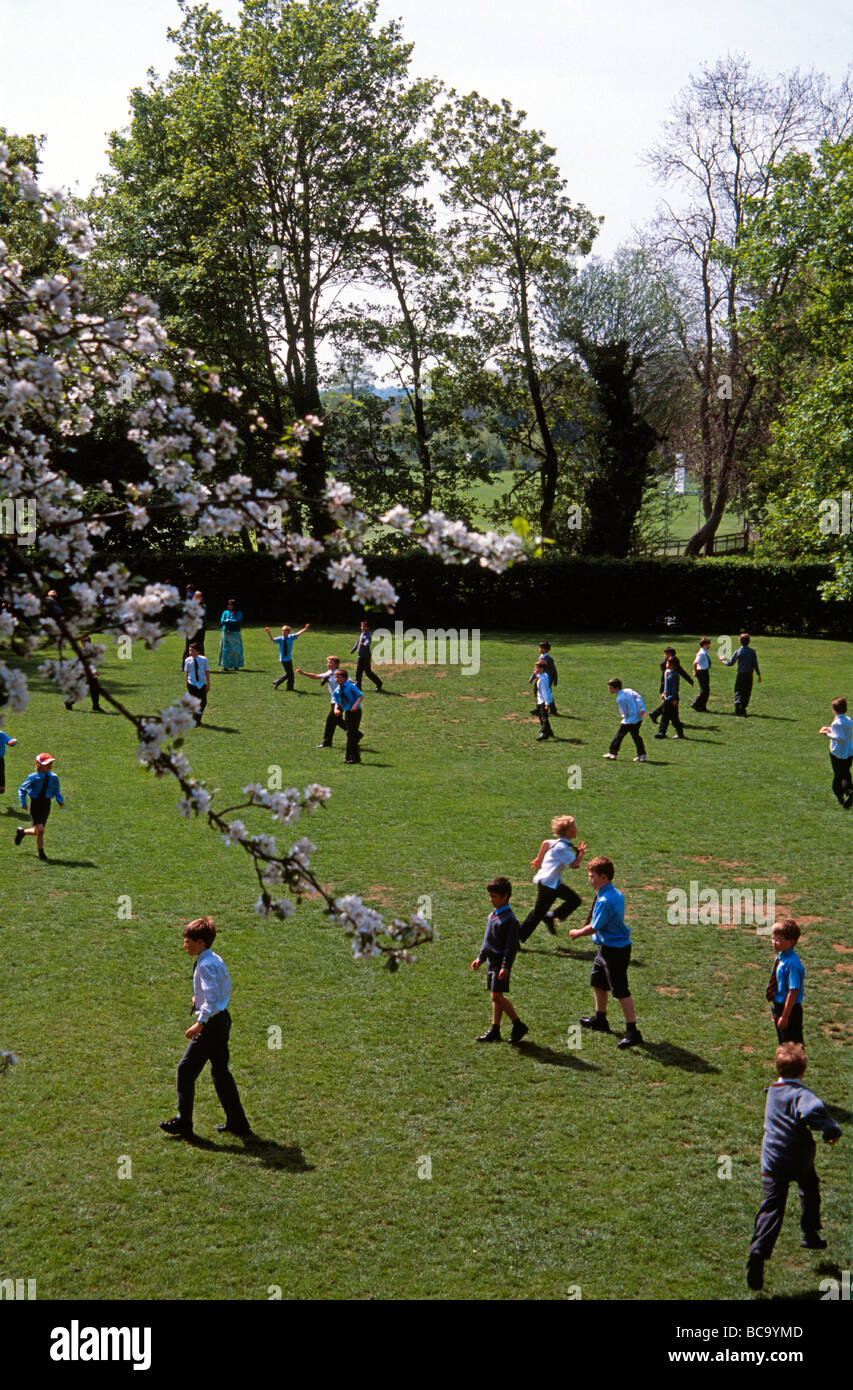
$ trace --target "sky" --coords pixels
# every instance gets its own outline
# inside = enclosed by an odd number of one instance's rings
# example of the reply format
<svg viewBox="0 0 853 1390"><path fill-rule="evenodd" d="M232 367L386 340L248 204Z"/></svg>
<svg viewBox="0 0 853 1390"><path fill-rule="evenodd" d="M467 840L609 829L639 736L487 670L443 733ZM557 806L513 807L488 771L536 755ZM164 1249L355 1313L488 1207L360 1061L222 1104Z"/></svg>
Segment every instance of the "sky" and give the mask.
<svg viewBox="0 0 853 1390"><path fill-rule="evenodd" d="M756 68L772 76L796 68L815 67L839 82L853 58L853 9L848 0L715 0L700 6L678 0L466 0L380 0L380 19L401 19L405 38L414 44L412 70L415 75L434 75L461 91L477 90L494 101L506 97L554 144L569 196L606 220L595 249L608 256L652 215L659 192L640 156L656 139L671 103L692 74L729 52L745 54ZM181 20L177 0L0 0L0 124L15 132L46 134L42 182L88 193L101 173L107 172L106 133L128 124L128 92L146 82L147 69L168 72L174 51L165 32ZM234 21L240 0L221 0L209 6Z"/></svg>

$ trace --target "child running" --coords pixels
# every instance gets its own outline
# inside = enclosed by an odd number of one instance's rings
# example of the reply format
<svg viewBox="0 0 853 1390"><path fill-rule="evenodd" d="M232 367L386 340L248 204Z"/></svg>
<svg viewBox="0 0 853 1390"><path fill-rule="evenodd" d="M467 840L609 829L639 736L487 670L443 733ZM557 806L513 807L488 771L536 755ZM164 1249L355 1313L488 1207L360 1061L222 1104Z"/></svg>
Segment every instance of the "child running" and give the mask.
<svg viewBox="0 0 853 1390"><path fill-rule="evenodd" d="M563 867L578 869L587 847L583 841L575 845L571 842L577 835L576 821L570 816L555 816L550 824L555 838L543 840L536 857L530 864L536 871L533 882L537 884L537 898L533 909L520 925L519 934L520 943L528 940L539 923L544 921L547 929L552 935L556 935L555 920L564 920L581 905L582 899L570 888L561 883ZM563 899L562 905L555 911L550 910L556 898Z"/></svg>
<svg viewBox="0 0 853 1390"><path fill-rule="evenodd" d="M281 636L273 638L269 627L265 627L265 631L279 651L279 658L283 668L283 674L273 682L273 689L277 690L282 683L287 681L286 691L294 691L294 671L292 659L292 650L294 642L310 628L310 623L306 623L298 632L293 633L289 625L283 625L281 629Z"/></svg>
<svg viewBox="0 0 853 1390"><path fill-rule="evenodd" d="M55 760L49 753L40 753L35 760L35 771L28 776L18 789L20 807L26 811L26 800L30 798L31 827L26 829L18 825L14 842L16 846L20 845L25 836L35 835L39 861L48 862L44 850L44 831L49 814L51 799L55 799L58 806L62 807L65 803L61 793L59 780L52 770Z"/></svg>

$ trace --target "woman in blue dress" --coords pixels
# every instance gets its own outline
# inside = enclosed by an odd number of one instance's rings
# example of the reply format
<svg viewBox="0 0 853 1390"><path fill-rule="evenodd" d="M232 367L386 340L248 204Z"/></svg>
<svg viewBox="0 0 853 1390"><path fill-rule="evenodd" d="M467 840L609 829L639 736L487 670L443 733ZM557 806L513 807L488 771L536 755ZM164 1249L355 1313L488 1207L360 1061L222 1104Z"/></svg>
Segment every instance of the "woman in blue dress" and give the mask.
<svg viewBox="0 0 853 1390"><path fill-rule="evenodd" d="M222 613L220 620L221 636L219 659L218 664L224 670L240 670L243 665L243 649L241 633L242 619L242 612L238 610L234 599L229 599L227 607Z"/></svg>

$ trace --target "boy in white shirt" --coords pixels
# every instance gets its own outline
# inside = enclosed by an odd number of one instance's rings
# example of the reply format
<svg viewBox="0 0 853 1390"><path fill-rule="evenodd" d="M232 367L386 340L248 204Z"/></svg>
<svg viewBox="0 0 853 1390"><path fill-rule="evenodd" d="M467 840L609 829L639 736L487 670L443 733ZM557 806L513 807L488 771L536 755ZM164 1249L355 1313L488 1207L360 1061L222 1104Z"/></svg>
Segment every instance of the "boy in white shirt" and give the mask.
<svg viewBox="0 0 853 1390"><path fill-rule="evenodd" d="M197 726L201 724L202 715L206 707L207 697L210 687L210 670L209 663L206 657L200 653L196 644L192 642L189 647L189 655L184 663L184 668L186 675L186 691L200 702L200 708L195 717L195 722Z"/></svg>
<svg viewBox="0 0 853 1390"><path fill-rule="evenodd" d="M832 701L833 721L832 726L823 726L819 731L830 738L829 750L833 771L832 790L840 804L846 809L850 809L853 799L853 782L851 782L851 763L853 763L853 721L847 713L847 701L843 697Z"/></svg>
<svg viewBox="0 0 853 1390"><path fill-rule="evenodd" d="M640 730L641 721L647 713L643 700L639 693L629 688L624 688L620 679L612 678L608 683L608 691L616 695L617 705L622 718L620 725L610 745L609 751L602 756L610 761L616 759L622 741L627 734L631 735L637 751L634 761L646 762L646 753Z"/></svg>
<svg viewBox="0 0 853 1390"><path fill-rule="evenodd" d="M712 641L708 638L702 638L693 663L693 672L696 678L700 692L695 701L691 702L691 708L698 712L707 712L707 703L710 691L710 657L709 652Z"/></svg>
<svg viewBox="0 0 853 1390"><path fill-rule="evenodd" d="M548 715L553 701L552 692L546 662L539 660L535 663L534 670L537 706L537 712L540 723L540 731L536 741L544 741L555 737L551 728Z"/></svg>
<svg viewBox="0 0 853 1390"><path fill-rule="evenodd" d="M519 937L522 942L530 937L538 924L543 920L550 934L556 935L555 920L564 920L581 905L582 899L572 890L561 883L563 867L579 868L587 844L580 842L576 846L570 842L578 834L574 818L570 816L557 816L550 822L555 839L543 840L536 857L530 864L536 871L533 882L537 884L536 905L520 925ZM549 911L557 897L564 901L555 912Z"/></svg>

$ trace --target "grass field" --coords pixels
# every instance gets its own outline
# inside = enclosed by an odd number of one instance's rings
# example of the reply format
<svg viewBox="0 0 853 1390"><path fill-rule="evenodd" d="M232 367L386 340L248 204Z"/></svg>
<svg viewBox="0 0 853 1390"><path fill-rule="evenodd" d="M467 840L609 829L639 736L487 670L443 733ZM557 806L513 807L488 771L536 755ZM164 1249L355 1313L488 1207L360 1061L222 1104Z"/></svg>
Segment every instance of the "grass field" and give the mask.
<svg viewBox="0 0 853 1390"><path fill-rule="evenodd" d="M275 652L258 627L245 633L247 671L214 675L206 725L186 738L189 760L228 805L279 764L286 785L329 784L333 799L303 830L320 845L313 865L326 885L404 915L429 895L439 939L396 974L358 962L314 902L287 923L262 923L250 910L256 894L243 853L175 811L178 792L135 765L133 732L119 718L91 716L88 700L69 713L36 674L27 714L8 717L7 789L0 821L0 1042L21 1060L0 1082L0 1276L37 1279L38 1298L266 1299L277 1286L285 1298L556 1299L580 1288L583 1299L745 1299L744 1260L760 1193L758 1154L775 1038L763 994L773 953L754 925L668 925L669 889L774 889L778 916L790 911L805 927L807 1079L846 1127L841 1146L817 1146L829 1249L821 1256L800 1250L795 1194L765 1283L771 1296L817 1299L819 1279L849 1267L850 984L853 967L849 862L853 822L832 799L826 741L816 733L851 674L849 645L754 637L764 677L746 721L732 717L732 673L715 665L709 715L685 714L688 742L648 743L649 763L601 760L618 719L604 682L615 673L653 700L663 638L555 635L559 742L537 745L527 678L536 645L518 635L491 633L483 641L479 677L435 666L392 671L382 696L367 687L362 766L345 767L342 747L317 751L328 699L315 683L272 694ZM531 1032L521 1047L475 1045L490 1016L484 977L470 972L489 908L484 883L497 872L512 877L519 916L533 903L529 863L556 812L573 812L591 854L611 854L634 934L632 986L647 1046L624 1053L605 1035L569 1047L570 1027L589 1009L591 944L536 933L513 969L513 998ZM233 983L232 1067L261 1146L215 1135L221 1115L207 1074L197 1084L197 1147L164 1138L156 1123L174 1113L174 1075L189 1017L191 964L180 950L180 923L210 912ZM179 639L173 635L158 652L102 662L102 683L135 707L154 712L182 691ZM45 843L52 863L38 864L31 838L15 850L16 789L43 748L54 753L68 807L52 812ZM327 651L347 652L352 633L312 631L297 644L298 664L321 671ZM585 873L568 877L585 901L592 900ZM687 665L696 644L681 639L678 652Z"/></svg>

